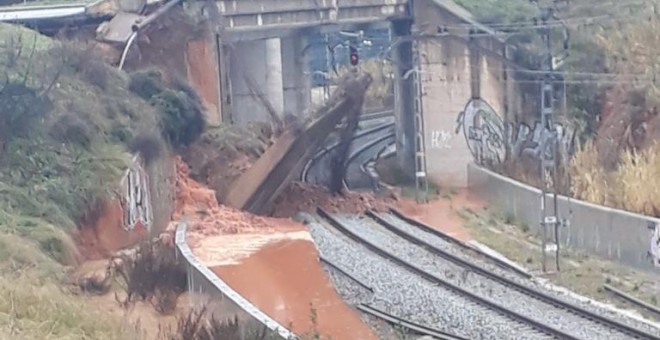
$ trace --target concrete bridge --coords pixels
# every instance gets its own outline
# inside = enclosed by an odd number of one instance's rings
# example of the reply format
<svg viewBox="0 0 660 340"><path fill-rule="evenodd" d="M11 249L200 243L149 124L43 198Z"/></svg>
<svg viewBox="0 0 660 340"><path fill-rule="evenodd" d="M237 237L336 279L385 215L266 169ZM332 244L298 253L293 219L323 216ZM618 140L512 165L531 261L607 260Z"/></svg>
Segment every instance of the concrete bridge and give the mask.
<svg viewBox="0 0 660 340"><path fill-rule="evenodd" d="M482 131L483 120L511 121L522 115L523 99L512 79L505 43L496 33L479 23L466 11L449 0L210 0L183 2L183 8L197 17L207 17L211 23L210 33L203 37L192 38L167 58L185 60L188 80L201 94L210 124L246 124L253 121L269 121L271 111L281 116L288 114L304 117L311 112L311 80L309 38L311 34L386 27L390 30L392 38L390 53L394 66L397 155L401 164L409 173L425 177L439 185L459 187L467 185L467 165L487 153L497 153L499 146L493 144L493 129ZM115 6L98 6L118 9L113 21L97 39L124 46L128 42L131 29L151 21L140 12L151 0L103 0ZM146 65L130 66L130 59L126 68L132 69ZM149 35L148 29L143 33L133 29L134 33ZM264 97L269 102L270 110L264 104Z"/></svg>
<svg viewBox="0 0 660 340"><path fill-rule="evenodd" d="M275 112L305 117L310 112L311 74L309 66L309 37L312 33L388 27L392 35L391 54L395 69L395 111L397 126L397 152L400 163L408 173L423 176L440 185L461 187L467 185L467 165L474 161L476 141L470 142L456 123L471 99L482 99L503 120L511 120L522 111L522 98L511 79L506 44L491 30L480 24L466 11L450 0L291 0L274 1L216 1L218 12L222 17L224 44L218 35L210 42L218 53L210 63L218 75L216 96L207 98L211 122L245 124L251 121L265 121L270 119L267 110L257 97L267 98ZM204 3L197 2L200 11L209 15ZM257 89L249 87L249 83L259 84Z"/></svg>

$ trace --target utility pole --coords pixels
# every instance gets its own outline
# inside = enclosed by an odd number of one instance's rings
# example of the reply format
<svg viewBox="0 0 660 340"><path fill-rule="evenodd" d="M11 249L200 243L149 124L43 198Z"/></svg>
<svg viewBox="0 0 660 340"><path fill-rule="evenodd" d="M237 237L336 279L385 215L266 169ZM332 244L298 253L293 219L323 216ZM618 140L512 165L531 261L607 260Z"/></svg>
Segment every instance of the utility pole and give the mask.
<svg viewBox="0 0 660 340"><path fill-rule="evenodd" d="M427 176L425 147L424 134L424 122L422 102L423 93L421 75L418 73L421 68L421 60L419 56L419 45L417 39L413 39L412 44L412 56L413 66L412 73L413 97L414 102L413 107L415 136L414 140L415 154L415 195L417 203L428 203L428 191L429 189ZM418 31L413 31L411 35L416 36Z"/></svg>
<svg viewBox="0 0 660 340"><path fill-rule="evenodd" d="M559 253L559 229L562 224L558 216L557 180L558 164L558 137L555 123L553 77L552 33L549 22L554 16L554 6L557 0L548 6L532 0L540 7L540 19L539 32L543 45L543 52L541 66L543 73L541 85L541 125L545 131L552 132L548 139L541 139L541 151L540 155L541 161L540 167L541 183L541 215L540 222L541 230L542 270L545 274L547 270L548 233L548 229L552 229L554 241L550 248L554 249L556 272L560 272ZM553 183L551 190L552 198L552 211L548 208L549 184L547 180L548 174Z"/></svg>

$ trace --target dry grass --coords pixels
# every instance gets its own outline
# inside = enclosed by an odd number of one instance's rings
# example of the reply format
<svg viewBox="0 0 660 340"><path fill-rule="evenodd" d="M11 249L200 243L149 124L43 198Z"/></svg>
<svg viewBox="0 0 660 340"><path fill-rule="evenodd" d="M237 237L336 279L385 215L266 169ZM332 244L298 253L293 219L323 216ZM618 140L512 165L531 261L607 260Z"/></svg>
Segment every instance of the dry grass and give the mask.
<svg viewBox="0 0 660 340"><path fill-rule="evenodd" d="M656 143L649 149L639 152L625 152L615 176L616 196L619 200L617 205L623 209L653 216L660 216L660 146Z"/></svg>
<svg viewBox="0 0 660 340"><path fill-rule="evenodd" d="M41 339L45 340L54 339L126 339L121 330L121 320L115 320L107 315L101 313L88 305L81 299L65 292L57 285L53 283L40 283L39 279L28 275L11 278L5 277L0 277L0 339Z"/></svg>
<svg viewBox="0 0 660 340"><path fill-rule="evenodd" d="M569 168L569 173L572 179L572 184L571 191L575 197L587 201L598 204L605 205L608 201L608 197L609 193L607 180L608 176L604 169L600 164L598 154L592 143L587 143L585 147L580 147L572 158Z"/></svg>
<svg viewBox="0 0 660 340"><path fill-rule="evenodd" d="M607 172L599 161L599 156L592 144L588 144L575 154L570 165L570 172L572 179L572 193L577 198L594 203L652 216L660 216L660 146L656 143L652 147L642 151L624 151L618 166L615 170Z"/></svg>

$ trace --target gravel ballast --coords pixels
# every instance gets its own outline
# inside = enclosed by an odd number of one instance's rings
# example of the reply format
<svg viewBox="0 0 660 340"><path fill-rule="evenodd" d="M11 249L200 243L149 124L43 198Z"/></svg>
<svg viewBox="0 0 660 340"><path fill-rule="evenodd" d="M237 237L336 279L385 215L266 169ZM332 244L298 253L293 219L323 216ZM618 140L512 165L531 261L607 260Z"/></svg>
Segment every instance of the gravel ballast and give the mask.
<svg viewBox="0 0 660 340"><path fill-rule="evenodd" d="M328 226L317 222L312 222L307 225L322 256L349 273L357 279L373 288L373 294L341 275L333 275L337 290L344 296L349 296L353 303L366 302L377 308L410 321L414 322L471 339L550 339L550 336L540 333L530 326L501 315L445 288L433 284L383 259L365 248L330 230Z"/></svg>
<svg viewBox="0 0 660 340"><path fill-rule="evenodd" d="M589 302L587 299L578 299L574 297L555 290L548 289L541 284L533 280L525 279L507 270L493 264L488 260L478 256L473 256L468 252L460 247L445 240L438 236L410 224L391 214L379 214L377 215L401 230L416 237L433 246L443 250L451 252L453 255L477 265L482 268L521 284L554 297L558 299L580 307L586 310L641 330L654 335L660 336L660 329L646 322L640 321L608 308L602 307ZM373 221L371 223L377 223Z"/></svg>
<svg viewBox="0 0 660 340"><path fill-rule="evenodd" d="M394 255L452 283L508 309L549 325L581 339L629 339L630 336L561 309L510 288L505 285L476 273L444 259L397 236L369 218L363 217L339 217L338 220L350 230Z"/></svg>

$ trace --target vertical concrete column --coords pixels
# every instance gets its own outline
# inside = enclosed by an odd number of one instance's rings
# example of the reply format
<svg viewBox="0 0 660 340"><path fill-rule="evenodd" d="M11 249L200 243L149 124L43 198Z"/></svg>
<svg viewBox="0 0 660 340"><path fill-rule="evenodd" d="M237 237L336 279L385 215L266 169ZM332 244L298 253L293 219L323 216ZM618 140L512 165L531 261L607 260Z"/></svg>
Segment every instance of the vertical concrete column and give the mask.
<svg viewBox="0 0 660 340"><path fill-rule="evenodd" d="M308 37L302 34L298 34L290 37L282 38L281 46L282 50L282 76L284 91L284 113L289 114L301 118L305 118L310 115L311 105L311 73L309 49L305 49L308 43Z"/></svg>
<svg viewBox="0 0 660 340"><path fill-rule="evenodd" d="M239 125L245 125L250 122L255 121L267 122L271 120L269 112L257 96L264 96L278 115L282 115L284 99L282 81L282 62L280 38L262 40L235 42L235 47L231 53L229 75L230 73L231 103L231 112L232 122ZM253 83L254 87L250 89L247 78Z"/></svg>
<svg viewBox="0 0 660 340"><path fill-rule="evenodd" d="M395 80L394 89L395 101L394 108L396 128L395 127L397 156L398 163L406 175L412 179L415 174L415 160L414 156L415 150L414 137L415 139L414 122L414 96L412 83L413 77L409 72L416 67L412 63L412 43L405 40L394 47L393 55L395 71L394 70ZM395 41L410 34L411 23L406 21L392 22L391 28L393 41ZM404 77L408 74L408 78Z"/></svg>
<svg viewBox="0 0 660 340"><path fill-rule="evenodd" d="M282 77L282 59L281 38L271 38L265 40L266 54L266 91L267 97L276 113L281 116L284 110L283 78Z"/></svg>

